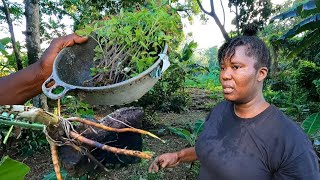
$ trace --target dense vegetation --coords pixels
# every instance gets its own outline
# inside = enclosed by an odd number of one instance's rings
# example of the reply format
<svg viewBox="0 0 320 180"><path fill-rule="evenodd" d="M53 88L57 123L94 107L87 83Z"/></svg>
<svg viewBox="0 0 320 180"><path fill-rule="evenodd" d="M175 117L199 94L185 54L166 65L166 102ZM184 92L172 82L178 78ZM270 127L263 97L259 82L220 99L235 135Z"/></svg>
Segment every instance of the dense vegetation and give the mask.
<svg viewBox="0 0 320 180"><path fill-rule="evenodd" d="M233 32L229 32L227 36L231 37L240 32L245 24L255 22L259 27L260 31L258 35L268 44L273 56L272 68L264 87L264 94L267 100L278 107L304 128L312 141L320 158L320 144L318 139L320 132L320 54L319 50L320 44L320 0L303 1L299 0L287 0L283 6L275 6L269 1L235 1L229 0L229 7L237 15L233 22L237 27ZM211 98L218 102L222 100L220 92L221 88L219 81L219 66L217 62L217 52L219 47L215 46L207 49L197 49L197 43L180 37L180 46L170 49L170 56L171 66L152 90L136 102L128 105L140 106L144 107L148 117L153 115L154 111L171 112L182 112L188 110L190 99L188 92L189 88L207 89L211 91ZM120 13L122 7L131 12L139 6L148 6L150 1L108 1L63 0L59 1L43 0L38 5L40 9L39 22L40 41L44 44L54 37L64 35L68 28L74 30L82 29L87 25L110 15ZM18 70L20 66L25 67L31 62L26 51L27 44L20 40L13 40L12 33L6 37L0 37L0 77L7 75ZM5 12L10 12L10 20L15 25L20 24L23 18L25 4L6 0L0 6L0 20L1 24L0 32L8 32L8 19ZM155 0L155 3L166 8L170 8L174 13L179 12L180 18L188 17L190 19L201 12L196 0L190 0L185 4L181 4L176 1ZM61 100L65 113L73 116L92 117L94 112L93 107L78 100L74 97L68 96ZM20 143L20 146L29 148L21 148L21 152L29 154L40 149L46 144L45 137L37 132L23 129L18 136L28 139ZM4 148L8 148L4 143L8 138L16 136L9 127L0 125L0 143ZM64 24L63 18L72 19L73 24ZM258 10L248 14L244 13L250 9ZM186 137L192 144L194 139ZM208 104L208 110L215 104ZM173 129L178 135L177 130L183 131L183 129ZM185 128L190 130L190 126Z"/></svg>

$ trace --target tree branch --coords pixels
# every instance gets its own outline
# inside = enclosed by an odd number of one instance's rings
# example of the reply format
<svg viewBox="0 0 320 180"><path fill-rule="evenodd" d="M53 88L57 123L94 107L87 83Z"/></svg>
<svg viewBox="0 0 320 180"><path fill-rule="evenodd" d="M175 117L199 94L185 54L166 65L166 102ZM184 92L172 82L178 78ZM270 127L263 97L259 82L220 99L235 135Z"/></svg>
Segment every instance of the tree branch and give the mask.
<svg viewBox="0 0 320 180"><path fill-rule="evenodd" d="M221 8L222 6L223 16L223 28L225 25L225 12L224 7L222 1L223 0L220 0Z"/></svg>
<svg viewBox="0 0 320 180"><path fill-rule="evenodd" d="M214 5L213 0L210 0L211 12L206 11L203 7L199 0L197 0L197 2L201 10L206 14L212 17L215 21L219 28L222 33L225 40L228 41L230 38L224 27L221 23L215 12L214 7Z"/></svg>

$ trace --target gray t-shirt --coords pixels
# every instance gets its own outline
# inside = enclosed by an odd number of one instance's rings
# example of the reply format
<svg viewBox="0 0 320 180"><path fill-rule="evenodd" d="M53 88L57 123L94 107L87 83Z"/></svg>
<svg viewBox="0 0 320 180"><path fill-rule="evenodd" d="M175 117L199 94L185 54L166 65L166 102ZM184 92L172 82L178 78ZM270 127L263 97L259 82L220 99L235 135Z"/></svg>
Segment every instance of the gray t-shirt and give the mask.
<svg viewBox="0 0 320 180"><path fill-rule="evenodd" d="M201 163L201 167L198 179L203 180L213 180L217 179L228 180L259 180L282 179L292 179L319 180L319 170L317 157L308 138L300 127L294 122L286 116L277 108L272 104L264 111L255 117L247 119L240 118L234 113L233 102L224 101L216 106L211 112L207 118L204 129L197 141L195 146L197 155Z"/></svg>

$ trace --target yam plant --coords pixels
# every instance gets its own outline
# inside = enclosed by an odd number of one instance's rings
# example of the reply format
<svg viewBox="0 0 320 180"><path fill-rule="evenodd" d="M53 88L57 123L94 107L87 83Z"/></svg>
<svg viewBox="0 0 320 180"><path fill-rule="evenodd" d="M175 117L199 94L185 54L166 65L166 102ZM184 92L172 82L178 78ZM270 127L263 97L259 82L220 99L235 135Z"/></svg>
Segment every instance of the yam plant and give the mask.
<svg viewBox="0 0 320 180"><path fill-rule="evenodd" d="M92 140L82 136L82 132L77 132L74 126L74 122L85 124L89 128L93 127L108 131L120 133L125 132L130 132L144 134L161 140L159 137L149 132L139 129L127 125L127 128L118 129L103 125L103 124L76 117L64 118L38 108L19 105L6 105L4 106L0 106L0 125L17 126L25 128L43 130L50 145L52 156L52 160L56 174L58 180L62 179L57 151L57 146L69 146L85 155L99 166L106 171L108 171L105 166L101 163L82 146L87 145L117 154L121 154L131 156L147 159L153 157L151 153L118 148L106 145ZM105 117L110 120L119 121L112 114Z"/></svg>

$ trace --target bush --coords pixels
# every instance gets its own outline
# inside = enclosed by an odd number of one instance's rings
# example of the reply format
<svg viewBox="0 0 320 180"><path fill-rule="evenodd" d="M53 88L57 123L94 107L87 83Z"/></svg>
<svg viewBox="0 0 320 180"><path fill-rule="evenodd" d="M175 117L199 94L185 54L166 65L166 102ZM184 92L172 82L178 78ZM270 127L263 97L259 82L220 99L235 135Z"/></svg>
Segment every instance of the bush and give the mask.
<svg viewBox="0 0 320 180"><path fill-rule="evenodd" d="M301 88L306 89L309 91L309 100L318 101L320 101L319 95L318 95L316 85L312 82L320 77L320 67L319 67L313 62L300 60L299 63L297 75L298 84Z"/></svg>

